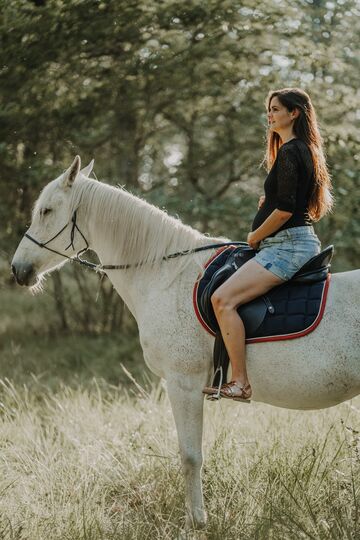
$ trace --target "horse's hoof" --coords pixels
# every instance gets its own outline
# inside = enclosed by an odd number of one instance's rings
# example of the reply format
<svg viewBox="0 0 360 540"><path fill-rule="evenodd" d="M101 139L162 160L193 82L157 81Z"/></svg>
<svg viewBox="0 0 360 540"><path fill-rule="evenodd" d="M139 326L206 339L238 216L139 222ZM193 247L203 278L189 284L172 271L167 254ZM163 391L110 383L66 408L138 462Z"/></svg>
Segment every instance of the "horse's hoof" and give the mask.
<svg viewBox="0 0 360 540"><path fill-rule="evenodd" d="M187 515L185 526L185 530L188 532L189 531L196 531L201 530L205 528L207 523L207 514L205 510L196 510L193 515Z"/></svg>

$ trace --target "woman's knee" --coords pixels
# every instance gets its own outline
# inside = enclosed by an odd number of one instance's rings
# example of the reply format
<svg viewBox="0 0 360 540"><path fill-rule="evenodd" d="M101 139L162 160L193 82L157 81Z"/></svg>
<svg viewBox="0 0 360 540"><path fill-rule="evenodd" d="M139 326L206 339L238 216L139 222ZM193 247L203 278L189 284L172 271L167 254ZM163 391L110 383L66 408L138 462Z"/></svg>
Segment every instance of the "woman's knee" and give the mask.
<svg viewBox="0 0 360 540"><path fill-rule="evenodd" d="M220 290L218 289L212 294L211 299L212 306L215 312L217 313L222 312L226 310L231 310L235 308L235 307L231 301L226 295L222 294Z"/></svg>

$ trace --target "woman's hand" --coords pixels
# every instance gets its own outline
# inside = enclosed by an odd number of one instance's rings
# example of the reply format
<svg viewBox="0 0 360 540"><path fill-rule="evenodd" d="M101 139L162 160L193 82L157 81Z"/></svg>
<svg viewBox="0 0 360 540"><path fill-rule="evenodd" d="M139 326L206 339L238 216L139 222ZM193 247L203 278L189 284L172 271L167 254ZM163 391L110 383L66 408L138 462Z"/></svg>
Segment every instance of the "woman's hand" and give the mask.
<svg viewBox="0 0 360 540"><path fill-rule="evenodd" d="M252 249L257 250L259 246L260 242L254 238L254 232L250 232L247 237L247 242Z"/></svg>
<svg viewBox="0 0 360 540"><path fill-rule="evenodd" d="M265 201L265 195L261 195L259 198L258 205L258 209L260 209L263 205Z"/></svg>

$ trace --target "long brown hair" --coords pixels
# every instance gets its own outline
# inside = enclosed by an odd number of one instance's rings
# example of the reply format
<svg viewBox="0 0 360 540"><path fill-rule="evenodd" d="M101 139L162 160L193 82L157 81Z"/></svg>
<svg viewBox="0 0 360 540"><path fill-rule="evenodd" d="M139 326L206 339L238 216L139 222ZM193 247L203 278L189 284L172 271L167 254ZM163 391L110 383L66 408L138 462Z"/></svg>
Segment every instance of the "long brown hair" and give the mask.
<svg viewBox="0 0 360 540"><path fill-rule="evenodd" d="M313 192L310 198L308 210L309 217L316 222L324 215L332 209L333 201L331 179L327 168L325 156L323 148L323 140L319 130L315 110L308 94L303 90L296 88L284 88L279 90L270 91L265 102L266 110L269 111L272 98L276 96L282 105L286 107L289 112L293 112L296 108L300 113L294 122L293 129L295 136L306 143L311 153L314 169L314 174L315 182ZM267 169L270 170L276 158L279 149L281 145L281 140L279 134L271 130L268 130L267 139L267 148L264 160L267 165Z"/></svg>

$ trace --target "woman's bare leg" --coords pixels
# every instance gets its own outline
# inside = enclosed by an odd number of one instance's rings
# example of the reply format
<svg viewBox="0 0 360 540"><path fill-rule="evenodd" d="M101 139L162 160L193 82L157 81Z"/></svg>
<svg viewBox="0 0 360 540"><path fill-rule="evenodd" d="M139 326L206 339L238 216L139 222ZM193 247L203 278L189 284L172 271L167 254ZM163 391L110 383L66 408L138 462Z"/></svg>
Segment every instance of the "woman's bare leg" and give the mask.
<svg viewBox="0 0 360 540"><path fill-rule="evenodd" d="M246 263L238 270L222 285L215 292L211 298L212 304L230 360L232 369L232 380L241 386L249 384L246 369L245 344L245 331L243 323L236 310L237 307L258 297L270 290L272 288L284 282L283 280L264 268L254 260L251 260Z"/></svg>
<svg viewBox="0 0 360 540"><path fill-rule="evenodd" d="M228 352L232 369L232 380L238 383L242 386L245 386L249 383L247 375L246 366L245 343L245 330L243 322L235 309L222 312L219 316L216 314L222 335L224 343Z"/></svg>

